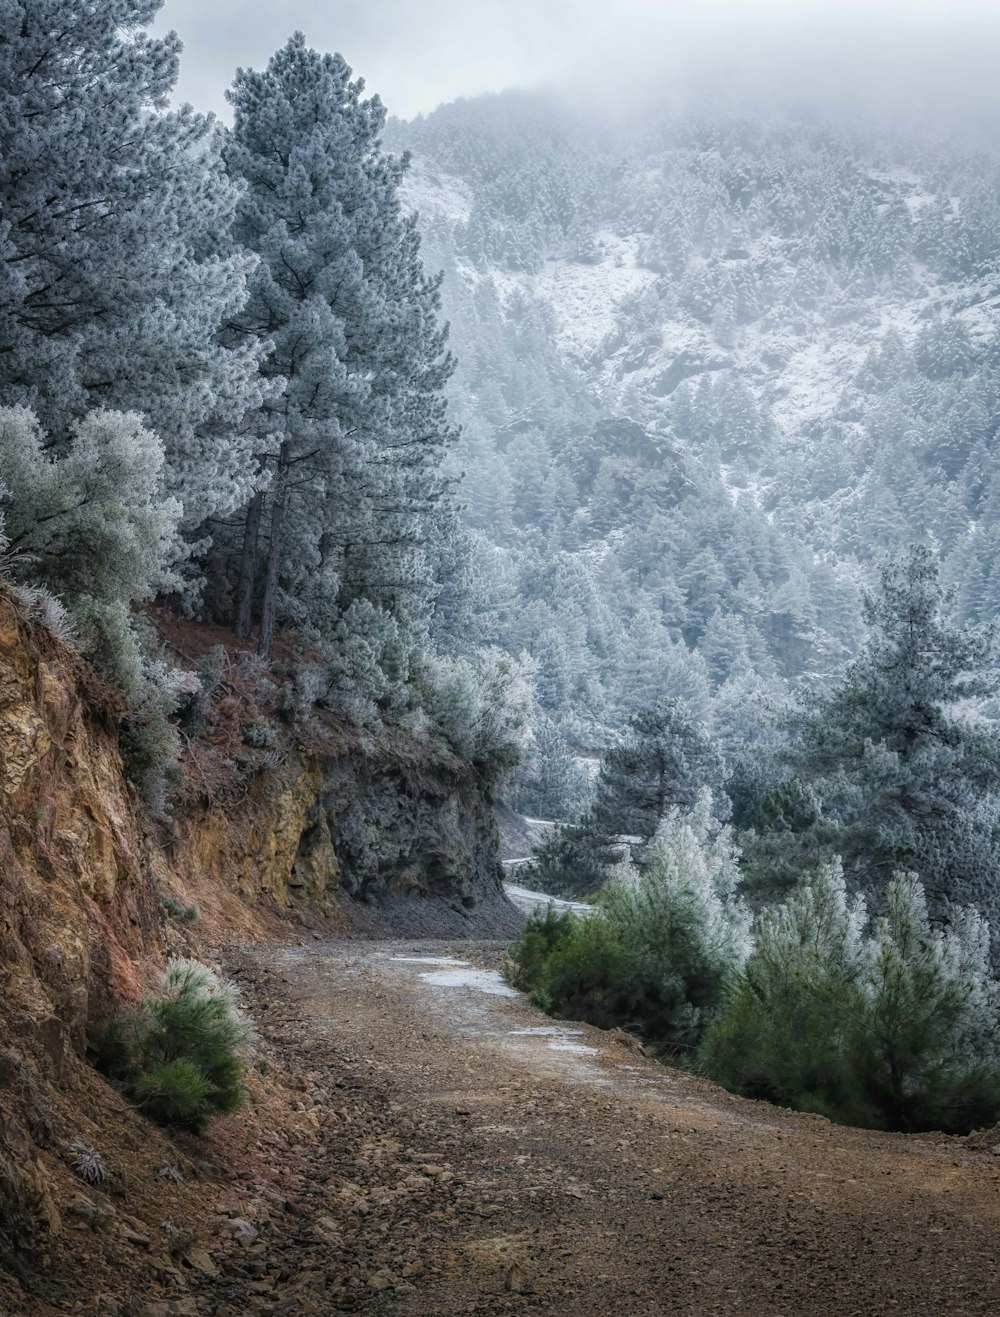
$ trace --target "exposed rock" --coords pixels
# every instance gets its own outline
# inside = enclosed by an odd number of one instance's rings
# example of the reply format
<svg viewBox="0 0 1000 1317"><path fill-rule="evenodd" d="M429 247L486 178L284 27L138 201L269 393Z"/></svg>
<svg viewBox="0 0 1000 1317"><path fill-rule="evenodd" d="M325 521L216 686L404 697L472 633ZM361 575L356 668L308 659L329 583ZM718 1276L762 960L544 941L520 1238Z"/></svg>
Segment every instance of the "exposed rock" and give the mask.
<svg viewBox="0 0 1000 1317"><path fill-rule="evenodd" d="M61 1230L61 1220L28 1130L14 1114L10 1112L0 1124L0 1256L9 1258L36 1253L43 1249L47 1239Z"/></svg>
<svg viewBox="0 0 1000 1317"><path fill-rule="evenodd" d="M199 1248L191 1248L186 1254L186 1261L192 1268L201 1274L210 1278L218 1275L218 1269L207 1251Z"/></svg>
<svg viewBox="0 0 1000 1317"><path fill-rule="evenodd" d="M224 1231L230 1235L240 1244L244 1247L248 1247L256 1241L259 1233L255 1226L244 1218L237 1217L228 1219L223 1226Z"/></svg>

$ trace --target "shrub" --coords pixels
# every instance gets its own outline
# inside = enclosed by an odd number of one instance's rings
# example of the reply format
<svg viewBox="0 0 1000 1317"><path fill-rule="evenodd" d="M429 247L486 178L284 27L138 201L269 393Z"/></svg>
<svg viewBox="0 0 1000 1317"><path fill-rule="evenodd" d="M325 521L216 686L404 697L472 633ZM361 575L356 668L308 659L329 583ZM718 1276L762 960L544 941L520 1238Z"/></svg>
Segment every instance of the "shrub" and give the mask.
<svg viewBox="0 0 1000 1317"><path fill-rule="evenodd" d="M249 1037L249 1027L239 1011L234 987L222 983L207 967L191 960L173 960L163 975L160 994L145 997L138 1007L121 1013L110 1022L102 1047L105 1069L118 1080L152 1118L200 1132L213 1115L238 1110L244 1098L242 1049Z"/></svg>
<svg viewBox="0 0 1000 1317"><path fill-rule="evenodd" d="M178 531L182 510L179 503L163 493L164 447L138 414L95 410L73 424L69 449L56 451L31 412L23 408L0 408L0 478L4 491L5 531L12 554L23 555L32 575L70 601L85 597L103 601L144 602L159 590L178 584L172 566L184 554Z"/></svg>
<svg viewBox="0 0 1000 1317"><path fill-rule="evenodd" d="M418 675L419 698L425 711L459 755L470 759L486 778L504 778L520 763L534 702L535 663L526 652L515 658L494 647L480 651L473 660L426 655Z"/></svg>
<svg viewBox="0 0 1000 1317"><path fill-rule="evenodd" d="M602 1027L622 1026L671 1047L686 1048L696 1043L706 1018L719 1004L727 977L742 964L748 951L749 914L737 896L738 875L737 858L729 831L712 817L711 794L705 790L693 810L671 809L646 851L641 874L627 862L617 867L597 899L594 915L578 918L550 913L535 918L510 953L517 967L513 977L545 1009L564 1018L583 1018Z"/></svg>
<svg viewBox="0 0 1000 1317"><path fill-rule="evenodd" d="M199 912L195 904L184 904L168 892L161 892L158 897L160 905L166 915L178 923L187 924L197 921Z"/></svg>
<svg viewBox="0 0 1000 1317"><path fill-rule="evenodd" d="M188 688L183 692L177 707L180 724L190 736L202 736L209 725L214 700L222 687L223 675L230 666L227 652L222 645L216 644L194 664L195 671L189 675L190 679Z"/></svg>
<svg viewBox="0 0 1000 1317"><path fill-rule="evenodd" d="M989 974L989 931L974 911L956 911L945 930L930 925L923 888L913 875L895 875L888 889L885 913L868 926L863 899L848 897L841 868L835 863L801 885L788 902L760 918L756 948L732 988L725 1011L708 1027L699 1056L706 1072L732 1090L863 1126L909 1130L938 1128L962 1133L1000 1117L1000 990Z"/></svg>
<svg viewBox="0 0 1000 1317"><path fill-rule="evenodd" d="M251 748L262 749L270 748L274 743L275 738L273 729L265 723L256 721L250 721L241 725L241 734L243 742Z"/></svg>
<svg viewBox="0 0 1000 1317"><path fill-rule="evenodd" d="M331 655L323 701L339 711L367 701L394 707L399 704L410 677L410 646L397 618L371 600L356 598L325 633Z"/></svg>
<svg viewBox="0 0 1000 1317"><path fill-rule="evenodd" d="M69 644L75 643L76 637L75 629L67 611L60 599L43 587L18 586L14 588L15 593L30 617L46 626L60 639Z"/></svg>
<svg viewBox="0 0 1000 1317"><path fill-rule="evenodd" d="M108 1178L107 1170L101 1153L96 1149L79 1140L74 1140L69 1149L73 1155L71 1163L72 1169L84 1180L89 1184L96 1185L104 1184Z"/></svg>
<svg viewBox="0 0 1000 1317"><path fill-rule="evenodd" d="M309 717L317 704L324 700L329 689L328 675L321 669L311 665L297 664L286 669L286 679L279 692L278 711L285 721L294 725Z"/></svg>
<svg viewBox="0 0 1000 1317"><path fill-rule="evenodd" d="M521 938L509 949L509 963L507 976L512 985L537 997L547 962L556 948L571 936L578 922L570 911L560 911L551 903L544 910L536 910L529 918Z"/></svg>
<svg viewBox="0 0 1000 1317"><path fill-rule="evenodd" d="M152 657L151 637L135 610L160 592L183 587L175 565L188 554L179 533L182 506L163 491L164 453L161 441L147 429L138 414L95 410L73 424L68 445L57 449L26 408L1 408L0 413L0 507L5 551L11 573L29 587L23 597L29 609L63 635L70 634L96 666L122 690L131 707L122 727L122 749L127 769L156 813L164 814L167 787L176 779L177 737L169 722L189 675L176 673Z"/></svg>

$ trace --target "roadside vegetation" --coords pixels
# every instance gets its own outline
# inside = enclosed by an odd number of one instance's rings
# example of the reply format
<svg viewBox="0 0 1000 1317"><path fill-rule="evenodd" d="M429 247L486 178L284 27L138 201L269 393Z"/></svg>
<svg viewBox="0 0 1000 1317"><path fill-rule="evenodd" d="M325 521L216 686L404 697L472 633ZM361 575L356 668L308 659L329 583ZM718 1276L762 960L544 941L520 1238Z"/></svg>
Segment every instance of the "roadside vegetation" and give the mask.
<svg viewBox="0 0 1000 1317"><path fill-rule="evenodd" d="M172 960L162 976L159 993L146 995L138 1005L119 1012L110 1020L99 1048L101 1067L149 1117L161 1123L201 1132L213 1117L238 1110L245 1099L244 1073L251 1028L241 1014L233 985L223 982L207 967L194 960Z"/></svg>
<svg viewBox="0 0 1000 1317"><path fill-rule="evenodd" d="M876 1129L970 1131L1000 1119L1000 985L991 953L989 915L995 911L997 760L992 738L977 711L994 693L991 632L952 626L932 555L913 548L883 568L880 593L867 600L870 640L837 685L774 712L769 747L731 762L725 793L711 792L718 762L677 710L635 721L631 741L615 753L599 779L595 804L585 817L548 840L535 871L572 892L575 856L584 855L576 890L596 892L592 916L540 912L511 951L512 980L552 1014L631 1030L736 1092Z"/></svg>

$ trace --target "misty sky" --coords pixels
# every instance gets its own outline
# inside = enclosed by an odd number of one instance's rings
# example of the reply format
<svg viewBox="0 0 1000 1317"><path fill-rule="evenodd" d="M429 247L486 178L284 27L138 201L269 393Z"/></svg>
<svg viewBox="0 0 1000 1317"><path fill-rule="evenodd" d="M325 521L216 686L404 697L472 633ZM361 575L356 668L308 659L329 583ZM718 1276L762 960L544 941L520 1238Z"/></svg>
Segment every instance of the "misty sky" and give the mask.
<svg viewBox="0 0 1000 1317"><path fill-rule="evenodd" d="M676 103L691 99L780 103L807 101L890 110L926 109L936 115L1000 107L1000 4L995 0L654 0L352 0L166 0L157 29L176 29L186 45L178 96L202 108L225 112L223 93L237 65L260 67L297 26L317 48L339 50L395 113L406 118L459 96L516 86L555 84L601 109L653 99Z"/></svg>

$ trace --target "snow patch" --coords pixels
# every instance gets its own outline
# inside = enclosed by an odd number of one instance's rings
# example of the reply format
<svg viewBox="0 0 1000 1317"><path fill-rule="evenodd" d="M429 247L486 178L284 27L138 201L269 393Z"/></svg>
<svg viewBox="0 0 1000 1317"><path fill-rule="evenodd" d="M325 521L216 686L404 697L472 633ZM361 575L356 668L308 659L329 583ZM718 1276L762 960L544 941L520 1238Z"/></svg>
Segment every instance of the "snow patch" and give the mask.
<svg viewBox="0 0 1000 1317"><path fill-rule="evenodd" d="M467 222L471 213L472 203L470 189L464 181L438 171L428 166L426 162L418 158L413 161L400 189L400 197L405 209L419 213L422 221L442 219L454 224Z"/></svg>

